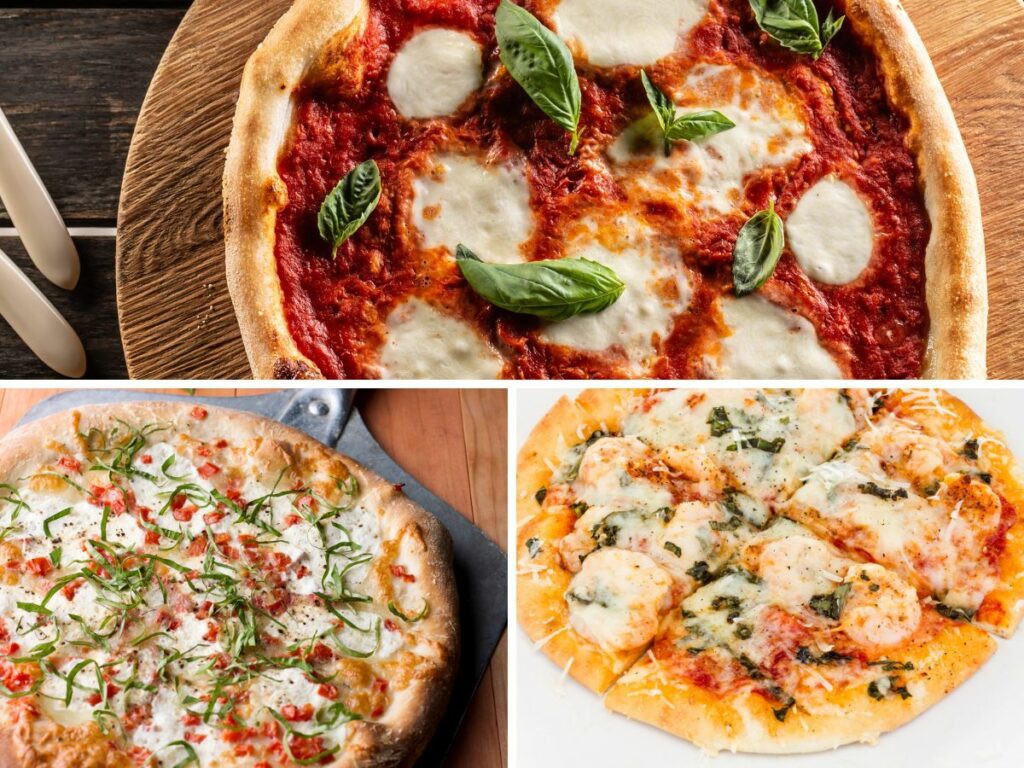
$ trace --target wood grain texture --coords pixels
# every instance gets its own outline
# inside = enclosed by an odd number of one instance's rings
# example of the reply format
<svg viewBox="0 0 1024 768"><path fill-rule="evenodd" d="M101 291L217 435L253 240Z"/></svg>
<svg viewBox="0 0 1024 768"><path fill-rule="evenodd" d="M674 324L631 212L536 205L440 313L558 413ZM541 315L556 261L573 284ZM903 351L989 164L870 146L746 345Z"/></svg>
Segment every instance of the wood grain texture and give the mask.
<svg viewBox="0 0 1024 768"><path fill-rule="evenodd" d="M228 11L220 0L196 0L168 53L144 107L125 180L120 221L119 300L129 370L135 377L216 377L248 373L237 328L224 286L219 210L222 152L227 142L235 87L244 61L290 0L236 0ZM918 26L951 99L979 178L987 234L991 297L990 376L1002 378L1024 378L1024 324L1018 322L1024 301L1017 286L1024 278L1024 242L1017 223L1019 180L1024 173L1024 133L1015 128L1024 114L1024 37L1018 31L1024 19L1019 0L965 0L959 3L907 0L903 3ZM181 197L173 210L153 204L164 196L151 194L155 178L161 190L177 189ZM157 279L167 264L173 264L175 284Z"/></svg>
<svg viewBox="0 0 1024 768"><path fill-rule="evenodd" d="M392 457L423 484L467 517L505 548L507 529L507 402L505 390L383 390L362 392L356 401L372 433ZM507 638L502 641L483 680L446 764L450 768L505 768L507 751ZM5 435L32 405L62 390L56 389L0 389L0 436ZM262 389L198 389L196 394L223 395L255 395L270 391ZM182 390L164 390L157 390L182 394Z"/></svg>

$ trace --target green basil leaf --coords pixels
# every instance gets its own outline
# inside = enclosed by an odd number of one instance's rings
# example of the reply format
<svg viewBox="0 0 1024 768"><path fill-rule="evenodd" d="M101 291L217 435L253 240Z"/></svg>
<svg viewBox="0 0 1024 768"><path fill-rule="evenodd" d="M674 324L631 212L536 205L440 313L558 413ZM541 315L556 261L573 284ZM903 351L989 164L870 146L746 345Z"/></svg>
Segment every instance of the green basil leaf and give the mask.
<svg viewBox="0 0 1024 768"><path fill-rule="evenodd" d="M484 263L466 247L458 245L456 259L461 272L475 292L491 304L515 313L532 315L550 321L562 321L577 315L600 312L615 303L625 290L625 285L613 270L600 263L581 258L547 260L508 265Z"/></svg>
<svg viewBox="0 0 1024 768"><path fill-rule="evenodd" d="M710 136L735 127L734 123L719 111L709 110L678 116L674 102L651 81L645 70L641 70L642 84L664 137L664 146L666 157L670 154L672 141L690 141Z"/></svg>
<svg viewBox="0 0 1024 768"><path fill-rule="evenodd" d="M735 127L735 123L719 111L715 110L708 110L679 116L674 122L667 133L667 139L674 141L683 140L690 141L708 137Z"/></svg>
<svg viewBox="0 0 1024 768"><path fill-rule="evenodd" d="M560 126L571 133L570 154L575 154L579 141L579 124L582 96L572 54L560 38L526 10L507 0L501 0L495 17L500 59L509 72L539 108Z"/></svg>
<svg viewBox="0 0 1024 768"><path fill-rule="evenodd" d="M831 10L823 25L819 25L818 13L812 0L748 0L752 9L759 27L781 46L798 53L810 54L816 59L820 56L825 46L839 30L843 23L845 16L835 19Z"/></svg>
<svg viewBox="0 0 1024 768"><path fill-rule="evenodd" d="M785 244L782 220L775 212L773 200L768 210L760 211L747 221L739 233L734 247L732 269L733 273L734 291L737 296L744 296L757 290L771 277L782 253Z"/></svg>
<svg viewBox="0 0 1024 768"><path fill-rule="evenodd" d="M336 258L338 248L362 226L379 204L381 193L381 181L379 169L375 161L369 160L356 167L343 178L326 198L320 209L318 219L318 227L321 237L332 246L332 258Z"/></svg>
<svg viewBox="0 0 1024 768"><path fill-rule="evenodd" d="M831 8L822 26L821 31L821 35L822 47L824 48L841 29L845 20L845 16L840 16L838 19L834 17L834 12Z"/></svg>

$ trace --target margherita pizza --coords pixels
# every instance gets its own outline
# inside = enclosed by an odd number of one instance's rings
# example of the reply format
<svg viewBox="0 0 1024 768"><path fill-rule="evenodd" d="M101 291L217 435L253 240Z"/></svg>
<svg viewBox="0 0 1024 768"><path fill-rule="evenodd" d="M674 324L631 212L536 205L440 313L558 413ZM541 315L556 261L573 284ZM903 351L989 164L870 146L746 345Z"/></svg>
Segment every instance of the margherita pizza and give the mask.
<svg viewBox="0 0 1024 768"><path fill-rule="evenodd" d="M413 764L446 706L458 654L457 608L449 538L439 523L383 480L297 431L242 413L182 405L144 403L82 409L33 423L0 441L0 766L7 768L127 768L131 766L396 766Z"/></svg>
<svg viewBox="0 0 1024 768"><path fill-rule="evenodd" d="M985 376L986 285L979 205L973 174L946 98L918 36L897 0L296 0L245 70L225 176L227 264L231 292L253 369L259 378L964 378Z"/></svg>
<svg viewBox="0 0 1024 768"><path fill-rule="evenodd" d="M692 741L704 749L780 753L821 751L854 741L872 741L935 704L980 667L997 646L989 633L1010 637L1024 613L1024 489L1019 468L998 433L988 428L963 403L944 393L917 391L878 392L832 390L587 391L573 403L564 398L540 421L518 456L518 605L520 621L537 646L584 686L606 694L606 707Z"/></svg>

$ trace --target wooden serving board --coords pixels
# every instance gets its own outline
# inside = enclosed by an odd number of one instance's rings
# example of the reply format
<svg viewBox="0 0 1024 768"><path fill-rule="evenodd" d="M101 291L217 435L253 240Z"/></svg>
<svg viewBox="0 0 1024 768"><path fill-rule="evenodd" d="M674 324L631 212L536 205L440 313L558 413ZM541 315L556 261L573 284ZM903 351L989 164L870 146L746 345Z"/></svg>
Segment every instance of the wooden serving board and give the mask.
<svg viewBox="0 0 1024 768"><path fill-rule="evenodd" d="M196 0L164 55L141 112L125 172L118 222L117 275L118 308L128 370L134 379L239 379L250 375L224 276L221 206L221 178L241 72L247 59L292 0ZM1019 0L964 0L954 3L931 0L904 0L906 6L928 48L951 101L977 174L985 219L990 297L989 361L990 377L1024 379L1024 242L1018 220L1024 170L1024 42L1024 10Z"/></svg>

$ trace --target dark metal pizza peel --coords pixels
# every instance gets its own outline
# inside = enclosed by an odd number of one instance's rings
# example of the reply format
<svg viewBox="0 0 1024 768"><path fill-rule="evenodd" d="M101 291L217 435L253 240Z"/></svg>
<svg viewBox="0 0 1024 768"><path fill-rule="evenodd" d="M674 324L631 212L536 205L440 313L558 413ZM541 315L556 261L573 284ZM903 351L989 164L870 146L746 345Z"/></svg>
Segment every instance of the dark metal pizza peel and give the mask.
<svg viewBox="0 0 1024 768"><path fill-rule="evenodd" d="M390 482L403 485L405 494L440 520L450 533L454 544L456 577L459 591L462 647L459 666L450 704L432 740L418 763L423 768L442 765L507 623L507 562L505 554L476 526L425 488L395 462L371 435L354 404L355 391L332 389L302 389L245 397L217 397L159 394L118 390L74 390L55 395L37 404L20 420L19 425L77 407L96 404L142 401L173 401L227 408L262 415L293 427L355 459Z"/></svg>

